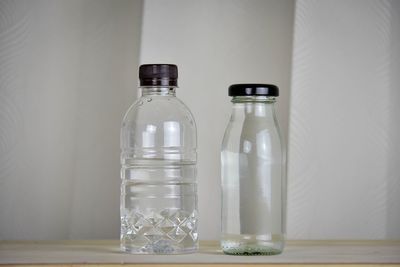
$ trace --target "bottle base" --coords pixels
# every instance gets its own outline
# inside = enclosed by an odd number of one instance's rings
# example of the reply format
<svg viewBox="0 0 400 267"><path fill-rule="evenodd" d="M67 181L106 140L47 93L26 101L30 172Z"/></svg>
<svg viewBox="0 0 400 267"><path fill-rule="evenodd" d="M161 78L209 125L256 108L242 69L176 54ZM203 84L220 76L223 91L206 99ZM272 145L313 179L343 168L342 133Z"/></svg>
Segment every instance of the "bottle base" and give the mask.
<svg viewBox="0 0 400 267"><path fill-rule="evenodd" d="M165 208L162 211L151 209L145 212L138 212L137 210L121 209L121 227L120 244L121 250L133 254L182 254L193 253L198 250L197 217L197 211L194 209L190 212L184 209ZM166 203L156 198L151 198L157 202ZM156 205L153 203L148 203L148 206ZM142 204L146 203L143 199Z"/></svg>
<svg viewBox="0 0 400 267"><path fill-rule="evenodd" d="M122 252L133 254L142 254L163 255L168 255L185 254L189 254L198 252L198 247L183 248L179 248L167 245L160 244L156 245L149 245L141 247L122 245L122 243L120 248Z"/></svg>
<svg viewBox="0 0 400 267"><path fill-rule="evenodd" d="M249 246L243 246L227 248L223 248L223 253L229 255L245 256L266 255L277 255L282 253L282 250L280 250L268 247L258 246L253 246L247 245Z"/></svg>
<svg viewBox="0 0 400 267"><path fill-rule="evenodd" d="M249 256L258 255L277 255L282 253L284 245L284 235L269 235L269 237L265 235L238 235L228 234L224 236L221 242L221 247L224 254L231 255Z"/></svg>

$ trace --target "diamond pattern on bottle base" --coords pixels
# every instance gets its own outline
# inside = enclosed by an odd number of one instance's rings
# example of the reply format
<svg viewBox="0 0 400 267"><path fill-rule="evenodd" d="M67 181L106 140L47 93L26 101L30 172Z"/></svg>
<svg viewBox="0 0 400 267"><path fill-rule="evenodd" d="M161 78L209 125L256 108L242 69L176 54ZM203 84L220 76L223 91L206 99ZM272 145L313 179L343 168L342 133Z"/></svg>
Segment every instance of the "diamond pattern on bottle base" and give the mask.
<svg viewBox="0 0 400 267"><path fill-rule="evenodd" d="M147 240L151 242L155 242L163 238L164 234L164 233L157 228L155 227L149 227L149 230L145 231L143 234L143 235Z"/></svg>
<svg viewBox="0 0 400 267"><path fill-rule="evenodd" d="M197 226L197 211L189 213L183 210L169 209L165 209L160 212L152 211L146 214L133 210L124 210L121 217L121 241L123 246L133 248L130 250L138 251L142 253L173 253L175 249L179 250L187 246L196 246L198 241Z"/></svg>
<svg viewBox="0 0 400 267"><path fill-rule="evenodd" d="M164 218L163 216L158 213L154 211L152 211L146 218L146 219L152 226L156 227Z"/></svg>
<svg viewBox="0 0 400 267"><path fill-rule="evenodd" d="M165 233L166 234L176 227L176 225L168 219L165 219L157 225L159 229Z"/></svg>
<svg viewBox="0 0 400 267"><path fill-rule="evenodd" d="M196 232L190 232L189 234L190 236L193 240L194 241L196 242L198 239L198 233Z"/></svg>
<svg viewBox="0 0 400 267"><path fill-rule="evenodd" d="M187 233L184 231L178 226L179 227L175 227L172 231L169 232L167 236L179 243L180 242L187 236Z"/></svg>

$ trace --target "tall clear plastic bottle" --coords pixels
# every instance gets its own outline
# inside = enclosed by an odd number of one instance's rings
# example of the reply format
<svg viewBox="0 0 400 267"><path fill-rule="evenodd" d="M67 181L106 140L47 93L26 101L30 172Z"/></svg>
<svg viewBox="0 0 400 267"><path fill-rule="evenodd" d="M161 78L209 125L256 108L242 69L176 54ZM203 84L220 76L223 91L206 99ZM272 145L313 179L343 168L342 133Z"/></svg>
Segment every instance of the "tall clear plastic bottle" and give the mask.
<svg viewBox="0 0 400 267"><path fill-rule="evenodd" d="M140 66L139 72L140 84L142 95L128 110L122 122L121 137L121 176L122 180L121 191L121 205L120 209L121 219L121 249L130 253L151 254L172 254L191 253L198 250L197 213L196 150L197 142L195 121L189 109L175 95L178 73L176 65L164 64L148 64Z"/></svg>
<svg viewBox="0 0 400 267"><path fill-rule="evenodd" d="M284 247L285 233L286 199L286 163L285 150L281 138L278 124L275 114L274 102L280 91L277 86L266 84L236 84L229 87L229 95L233 97L232 114L224 136L221 152L222 218L222 229L221 246L224 253L235 255L272 255L281 253Z"/></svg>

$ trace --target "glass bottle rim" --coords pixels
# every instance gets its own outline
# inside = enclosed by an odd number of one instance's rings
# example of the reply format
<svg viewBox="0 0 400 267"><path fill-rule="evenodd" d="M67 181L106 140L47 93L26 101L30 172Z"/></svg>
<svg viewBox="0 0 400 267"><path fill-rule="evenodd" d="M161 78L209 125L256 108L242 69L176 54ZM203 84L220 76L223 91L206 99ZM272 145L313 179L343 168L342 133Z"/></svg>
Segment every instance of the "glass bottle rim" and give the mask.
<svg viewBox="0 0 400 267"><path fill-rule="evenodd" d="M276 97L274 96L257 96L251 95L253 96L233 96L231 102L234 103L275 103L276 101Z"/></svg>

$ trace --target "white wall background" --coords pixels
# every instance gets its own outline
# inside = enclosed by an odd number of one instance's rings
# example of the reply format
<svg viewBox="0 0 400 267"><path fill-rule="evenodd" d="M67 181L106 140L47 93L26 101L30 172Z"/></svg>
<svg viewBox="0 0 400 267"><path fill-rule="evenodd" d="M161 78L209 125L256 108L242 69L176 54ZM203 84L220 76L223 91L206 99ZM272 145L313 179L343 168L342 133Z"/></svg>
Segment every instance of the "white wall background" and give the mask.
<svg viewBox="0 0 400 267"><path fill-rule="evenodd" d="M198 183L200 223L199 228L199 235L203 239L219 239L220 223L220 149L224 132L230 116L231 108L230 97L228 97L228 85L235 83L271 83L279 85L281 89L278 114L285 136L287 131L290 75L294 2L290 0L276 0L270 1L258 0L249 2L242 0L205 0L201 1L193 0L146 0L144 4L140 63L161 62L165 63L174 62L180 67L177 94L190 108L196 120L198 131Z"/></svg>
<svg viewBox="0 0 400 267"><path fill-rule="evenodd" d="M289 125L289 182L288 235L289 239L367 239L400 238L400 141L399 79L400 67L400 1L324 1L298 0L296 6L292 1L230 0L213 1L155 0L123 0L15 1L0 0L0 239L60 239L119 238L119 128L122 115L136 96L137 66L141 63L165 62L178 64L180 72L178 95L193 111L198 125L199 147L199 206L201 215L200 232L202 239L217 239L219 228L219 146L231 110L226 88L233 82L275 82L281 89L278 112L285 136Z"/></svg>
<svg viewBox="0 0 400 267"><path fill-rule="evenodd" d="M400 1L355 1L330 1L298 1L296 6L292 85L289 154L289 182L288 233L291 238L308 239L400 239L400 83Z"/></svg>

